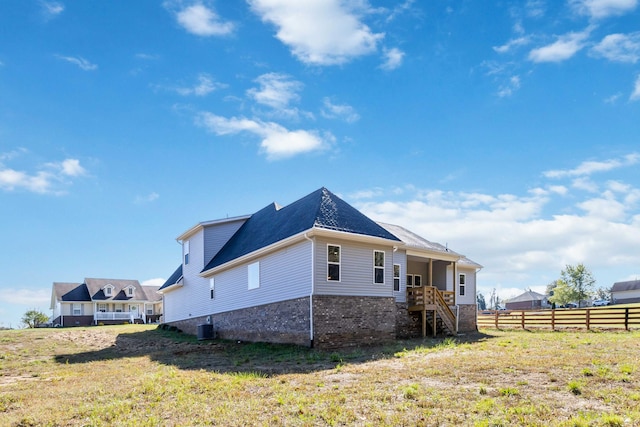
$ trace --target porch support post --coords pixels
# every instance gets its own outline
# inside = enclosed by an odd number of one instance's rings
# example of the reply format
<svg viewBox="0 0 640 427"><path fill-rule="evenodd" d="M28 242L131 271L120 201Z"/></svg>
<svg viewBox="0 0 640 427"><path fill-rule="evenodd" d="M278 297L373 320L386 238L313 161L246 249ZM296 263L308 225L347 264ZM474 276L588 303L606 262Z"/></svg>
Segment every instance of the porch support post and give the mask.
<svg viewBox="0 0 640 427"><path fill-rule="evenodd" d="M424 339L426 336L427 330L426 332L427 326L427 313L426 308L423 308L422 313L422 335Z"/></svg>
<svg viewBox="0 0 640 427"><path fill-rule="evenodd" d="M453 261L455 262L452 262L452 266L453 282L452 281L453 287L453 305L456 305L456 301L457 297L456 298L457 293L456 289L457 279L457 262Z"/></svg>

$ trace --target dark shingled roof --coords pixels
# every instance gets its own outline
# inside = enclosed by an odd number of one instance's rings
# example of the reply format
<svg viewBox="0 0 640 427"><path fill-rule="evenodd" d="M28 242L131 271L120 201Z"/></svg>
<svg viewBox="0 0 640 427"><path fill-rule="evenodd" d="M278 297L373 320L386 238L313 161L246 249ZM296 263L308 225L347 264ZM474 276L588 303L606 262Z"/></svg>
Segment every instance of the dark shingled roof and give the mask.
<svg viewBox="0 0 640 427"><path fill-rule="evenodd" d="M618 282L614 283L614 284L611 290L613 292L618 292L625 291L636 290L640 289L640 280L634 280L632 281Z"/></svg>
<svg viewBox="0 0 640 427"><path fill-rule="evenodd" d="M314 227L399 241L397 237L323 187L291 204L281 208L274 203L253 214L205 267L203 271L222 265L235 259L310 229Z"/></svg>
<svg viewBox="0 0 640 427"><path fill-rule="evenodd" d="M91 301L91 297L85 284L73 283L54 282L54 289L55 295L57 300L64 301Z"/></svg>
<svg viewBox="0 0 640 427"><path fill-rule="evenodd" d="M178 282L182 277L182 264L179 265L179 266L174 272L165 282L158 290L162 290Z"/></svg>

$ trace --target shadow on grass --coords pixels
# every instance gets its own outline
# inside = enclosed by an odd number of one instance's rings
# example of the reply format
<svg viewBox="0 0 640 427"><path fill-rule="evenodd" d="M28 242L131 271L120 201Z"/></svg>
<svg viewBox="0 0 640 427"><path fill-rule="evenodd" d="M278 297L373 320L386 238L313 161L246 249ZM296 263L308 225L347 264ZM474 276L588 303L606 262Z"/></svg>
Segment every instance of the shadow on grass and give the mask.
<svg viewBox="0 0 640 427"><path fill-rule="evenodd" d="M112 346L99 350L59 355L55 357L56 362L63 364L73 364L141 357L148 357L153 361L182 369L203 370L222 373L257 373L268 376L290 373L305 373L322 370L331 369L343 364L365 363L371 361L395 358L413 350L428 351L454 347L461 344L482 341L493 337L479 332L454 337L399 340L385 345L361 347L329 351L318 350L294 345L259 343L250 343L220 340L198 341L195 337L177 332L156 329L139 332L118 334L115 342Z"/></svg>

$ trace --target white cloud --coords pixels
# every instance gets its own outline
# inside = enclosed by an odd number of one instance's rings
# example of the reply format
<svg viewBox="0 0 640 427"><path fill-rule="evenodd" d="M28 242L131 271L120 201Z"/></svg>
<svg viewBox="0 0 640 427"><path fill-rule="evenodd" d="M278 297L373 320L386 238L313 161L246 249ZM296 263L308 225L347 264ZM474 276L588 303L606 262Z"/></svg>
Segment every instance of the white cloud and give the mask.
<svg viewBox="0 0 640 427"><path fill-rule="evenodd" d="M280 73L268 73L260 76L254 81L261 86L258 88L252 88L247 91L247 95L259 104L265 105L278 110L286 109L290 103L299 101L300 97L298 93L304 86L301 82L294 80L288 75Z"/></svg>
<svg viewBox="0 0 640 427"><path fill-rule="evenodd" d="M142 286L162 286L166 280L167 279L161 278L154 278L152 279L146 280L142 282L141 283Z"/></svg>
<svg viewBox="0 0 640 427"><path fill-rule="evenodd" d="M0 300L7 304L14 305L22 305L31 308L42 306L46 306L48 309L51 299L51 289L20 289L4 288L0 290Z"/></svg>
<svg viewBox="0 0 640 427"><path fill-rule="evenodd" d="M508 97L512 95L515 91L519 90L520 86L520 76L511 76L507 83L501 86L498 91L498 97Z"/></svg>
<svg viewBox="0 0 640 427"><path fill-rule="evenodd" d="M640 251L640 228L629 213L635 207L620 199L621 195L605 193L598 197L579 201L576 205L577 213L559 214L544 214L552 209L554 200L551 196L537 195L523 197L512 194L495 195L415 189L412 196L405 195L404 200L398 201L398 195L391 196L397 201L358 201L353 204L372 219L401 225L433 241L448 245L453 250L462 253L485 267L478 277L480 292L493 287L524 287L547 284L558 277L561 270L568 264L584 263L596 273L612 268L616 270L637 264L637 255ZM610 287L613 279L595 275L602 285ZM385 195L376 195L376 199L384 199Z"/></svg>
<svg viewBox="0 0 640 427"><path fill-rule="evenodd" d="M570 0L570 4L577 13L589 16L595 19L600 19L612 16L618 16L630 12L636 8L638 4L638 0Z"/></svg>
<svg viewBox="0 0 640 427"><path fill-rule="evenodd" d="M184 29L193 34L200 36L222 36L227 35L233 32L235 27L233 23L222 21L213 9L207 7L201 2L196 2L174 13L178 22ZM171 8L171 4L165 3L165 7Z"/></svg>
<svg viewBox="0 0 640 427"><path fill-rule="evenodd" d="M187 87L178 87L174 90L179 94L183 96L188 96L192 95L199 96L205 96L214 91L221 88L225 88L225 85L214 81L212 77L205 73L200 73L197 78L197 82L193 86Z"/></svg>
<svg viewBox="0 0 640 427"><path fill-rule="evenodd" d="M268 160L275 160L289 158L304 153L322 150L334 139L330 133L322 136L316 131L298 130L289 130L275 122L266 122L256 119L238 118L234 117L230 118L221 117L211 113L205 112L199 114L195 123L218 135L231 135L246 132L257 136L262 139L260 146L262 151L266 154Z"/></svg>
<svg viewBox="0 0 640 427"><path fill-rule="evenodd" d="M543 172L543 175L548 178L578 177L581 176L590 175L597 172L604 172L623 167L632 166L640 162L640 153L631 153L621 158L615 159L610 159L603 161L585 161L575 168L568 170L552 170Z"/></svg>
<svg viewBox="0 0 640 427"><path fill-rule="evenodd" d="M525 5L526 12L529 17L535 18L539 18L543 17L546 11L546 3L542 0L528 0Z"/></svg>
<svg viewBox="0 0 640 427"><path fill-rule="evenodd" d="M60 55L54 55L59 59L66 61L73 64L77 66L81 69L85 71L90 71L97 70L98 66L85 59L81 57L64 56Z"/></svg>
<svg viewBox="0 0 640 427"><path fill-rule="evenodd" d="M596 45L591 50L591 54L598 57L602 57L611 61L629 63L636 63L640 58L640 31L628 34L611 34L604 37L602 41Z"/></svg>
<svg viewBox="0 0 640 427"><path fill-rule="evenodd" d="M585 42L592 30L592 26L581 32L572 32L558 37L555 42L545 46L531 50L528 57L532 62L560 62L568 59L573 56L585 46Z"/></svg>
<svg viewBox="0 0 640 427"><path fill-rule="evenodd" d="M137 196L134 202L137 204L141 204L150 203L156 200L160 197L158 193L154 192L144 196Z"/></svg>
<svg viewBox="0 0 640 427"><path fill-rule="evenodd" d="M45 19L48 20L55 18L63 12L65 8L63 4L59 2L53 1L40 1L41 9Z"/></svg>
<svg viewBox="0 0 640 427"><path fill-rule="evenodd" d="M368 12L368 4L364 1L345 2L338 0L315 1L311 2L295 0L249 0L252 9L265 22L269 22L277 27L276 37L291 49L294 56L304 63L316 65L327 65L342 64L356 57L373 53L377 50L377 44L385 35L373 33L369 27L361 21L361 15Z"/></svg>
<svg viewBox="0 0 640 427"><path fill-rule="evenodd" d="M510 51L515 48L526 45L530 43L530 37L523 37L525 36L509 40L506 44L499 46L493 46L493 50L498 53L506 53Z"/></svg>
<svg viewBox="0 0 640 427"><path fill-rule="evenodd" d="M323 100L323 108L321 109L321 113L323 117L331 119L341 119L349 123L354 123L360 119L359 115L352 106L344 104L336 104L332 103L331 99L326 96Z"/></svg>
<svg viewBox="0 0 640 427"><path fill-rule="evenodd" d="M634 88L630 96L630 101L635 101L640 100L640 75L638 75L634 84Z"/></svg>
<svg viewBox="0 0 640 427"><path fill-rule="evenodd" d="M390 71L396 69L402 65L403 60L405 53L397 48L390 49L384 49L384 56L385 60L383 64L379 67L384 70Z"/></svg>
<svg viewBox="0 0 640 427"><path fill-rule="evenodd" d="M63 194L59 187L63 184L68 183L66 178L80 176L86 174L86 170L82 167L77 159L66 159L59 163L46 163L42 169L32 173L17 170L7 167L0 162L0 189L7 191L12 191L22 189L35 193L46 194ZM0 160L10 158L13 156L0 157Z"/></svg>

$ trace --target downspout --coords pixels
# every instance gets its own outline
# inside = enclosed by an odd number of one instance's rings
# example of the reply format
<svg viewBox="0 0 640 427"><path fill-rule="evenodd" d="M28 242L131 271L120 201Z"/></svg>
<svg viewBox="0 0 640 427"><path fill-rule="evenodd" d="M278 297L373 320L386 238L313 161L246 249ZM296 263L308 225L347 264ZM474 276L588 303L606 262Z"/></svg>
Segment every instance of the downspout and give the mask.
<svg viewBox="0 0 640 427"><path fill-rule="evenodd" d="M314 264L315 248L314 239L309 238L305 231L304 238L311 242L311 286L309 300L309 312L310 316L309 321L309 331L310 347L313 348L314 338L313 310L313 297L315 290L314 283L315 285L315 262Z"/></svg>

